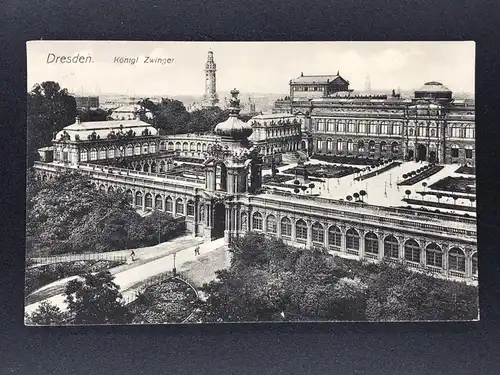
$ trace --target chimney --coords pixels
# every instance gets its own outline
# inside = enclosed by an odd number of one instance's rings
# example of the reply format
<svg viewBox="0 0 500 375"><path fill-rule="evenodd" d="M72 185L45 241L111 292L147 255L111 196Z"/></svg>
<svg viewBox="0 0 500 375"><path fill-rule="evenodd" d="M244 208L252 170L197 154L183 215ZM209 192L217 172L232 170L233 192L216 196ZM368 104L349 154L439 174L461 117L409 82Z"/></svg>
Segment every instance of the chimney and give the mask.
<svg viewBox="0 0 500 375"><path fill-rule="evenodd" d="M76 124L80 124L81 123L80 118L78 115L76 118Z"/></svg>
<svg viewBox="0 0 500 375"><path fill-rule="evenodd" d="M303 72L301 72L301 78L303 76Z"/></svg>

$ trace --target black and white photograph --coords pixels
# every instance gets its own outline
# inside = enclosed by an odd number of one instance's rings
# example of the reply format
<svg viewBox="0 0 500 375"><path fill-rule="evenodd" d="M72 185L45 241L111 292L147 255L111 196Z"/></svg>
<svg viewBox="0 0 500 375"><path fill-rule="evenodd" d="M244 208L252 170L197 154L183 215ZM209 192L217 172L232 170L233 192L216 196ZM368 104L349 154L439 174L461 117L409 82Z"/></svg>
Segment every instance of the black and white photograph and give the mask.
<svg viewBox="0 0 500 375"><path fill-rule="evenodd" d="M24 323L29 326L122 325L289 322L396 322L475 321L480 319L476 206L475 91L475 42L446 42L222 42L59 41L31 41L27 43L27 164Z"/></svg>

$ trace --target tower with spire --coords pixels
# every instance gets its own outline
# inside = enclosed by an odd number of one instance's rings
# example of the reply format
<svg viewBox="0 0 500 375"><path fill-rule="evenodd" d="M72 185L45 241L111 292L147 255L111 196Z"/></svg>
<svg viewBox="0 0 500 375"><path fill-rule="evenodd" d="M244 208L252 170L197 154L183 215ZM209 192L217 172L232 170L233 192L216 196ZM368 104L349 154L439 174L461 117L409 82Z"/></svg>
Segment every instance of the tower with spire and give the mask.
<svg viewBox="0 0 500 375"><path fill-rule="evenodd" d="M205 65L205 91L202 103L202 107L206 108L209 107L213 107L219 102L216 90L216 64L214 61L213 51L209 50L208 52L207 61Z"/></svg>

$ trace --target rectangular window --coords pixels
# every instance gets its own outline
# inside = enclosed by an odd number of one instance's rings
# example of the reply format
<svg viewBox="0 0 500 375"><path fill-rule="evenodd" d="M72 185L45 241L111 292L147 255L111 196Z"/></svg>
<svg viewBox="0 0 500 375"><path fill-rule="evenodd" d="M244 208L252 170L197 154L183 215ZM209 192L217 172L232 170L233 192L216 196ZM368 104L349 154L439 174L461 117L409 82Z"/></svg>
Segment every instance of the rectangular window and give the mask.
<svg viewBox="0 0 500 375"><path fill-rule="evenodd" d="M465 152L465 157L468 159L472 159L473 155L472 151L474 150L471 149L466 149Z"/></svg>
<svg viewBox="0 0 500 375"><path fill-rule="evenodd" d="M451 151L451 157L454 158L458 158L459 153L459 149L457 148L452 148Z"/></svg>

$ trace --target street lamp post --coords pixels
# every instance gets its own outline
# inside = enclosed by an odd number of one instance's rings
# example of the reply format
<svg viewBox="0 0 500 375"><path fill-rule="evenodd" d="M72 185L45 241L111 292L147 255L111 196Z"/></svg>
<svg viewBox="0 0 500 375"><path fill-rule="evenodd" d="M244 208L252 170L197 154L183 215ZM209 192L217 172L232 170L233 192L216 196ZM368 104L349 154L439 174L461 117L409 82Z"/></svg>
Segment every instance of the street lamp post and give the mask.
<svg viewBox="0 0 500 375"><path fill-rule="evenodd" d="M175 263L176 257L176 253L174 253L173 256L173 275L175 278L176 274L176 267Z"/></svg>

